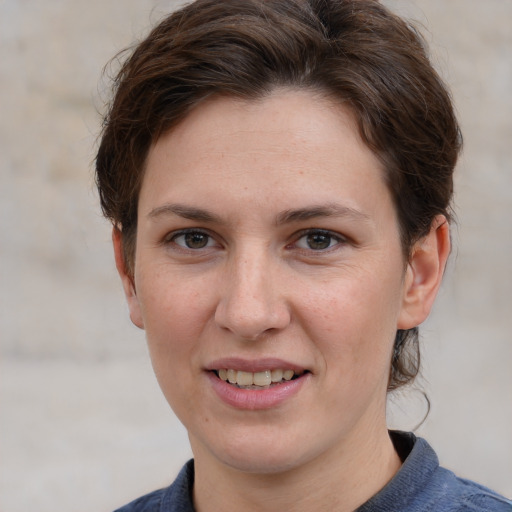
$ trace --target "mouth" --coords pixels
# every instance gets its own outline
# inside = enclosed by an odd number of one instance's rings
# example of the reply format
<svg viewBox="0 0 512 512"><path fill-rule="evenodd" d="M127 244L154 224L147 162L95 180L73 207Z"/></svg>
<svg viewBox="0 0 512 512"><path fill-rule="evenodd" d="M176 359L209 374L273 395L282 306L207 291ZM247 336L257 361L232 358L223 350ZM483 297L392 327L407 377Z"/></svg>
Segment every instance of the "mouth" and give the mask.
<svg viewBox="0 0 512 512"><path fill-rule="evenodd" d="M286 404L293 404L296 396L307 386L313 371L302 366L282 359L270 358L261 358L257 360L250 360L234 357L228 357L211 362L205 369L213 390L218 397L231 408L247 411L268 410L286 406Z"/></svg>
<svg viewBox="0 0 512 512"><path fill-rule="evenodd" d="M241 389L256 390L268 389L299 378L304 375L308 371L296 371L292 369L272 369L255 372L251 372L233 369L221 368L212 372L221 380L233 386Z"/></svg>

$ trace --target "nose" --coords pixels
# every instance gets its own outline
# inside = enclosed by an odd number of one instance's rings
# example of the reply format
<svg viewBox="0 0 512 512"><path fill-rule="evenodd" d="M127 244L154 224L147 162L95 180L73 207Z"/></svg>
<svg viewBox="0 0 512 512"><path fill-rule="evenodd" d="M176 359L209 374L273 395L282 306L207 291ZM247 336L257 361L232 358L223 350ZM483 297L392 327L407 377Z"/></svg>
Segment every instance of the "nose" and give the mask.
<svg viewBox="0 0 512 512"><path fill-rule="evenodd" d="M279 284L279 269L264 254L252 255L234 259L227 267L220 298L215 313L215 322L222 328L228 330L240 338L246 340L255 340L266 334L273 333L283 329L290 323L291 315L282 289Z"/></svg>

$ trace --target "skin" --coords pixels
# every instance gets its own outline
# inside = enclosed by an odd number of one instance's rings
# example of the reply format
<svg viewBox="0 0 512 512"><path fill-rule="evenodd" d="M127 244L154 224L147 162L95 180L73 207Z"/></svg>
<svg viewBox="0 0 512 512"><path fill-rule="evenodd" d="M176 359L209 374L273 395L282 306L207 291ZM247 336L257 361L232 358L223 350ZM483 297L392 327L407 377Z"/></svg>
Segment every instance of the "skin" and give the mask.
<svg viewBox="0 0 512 512"><path fill-rule="evenodd" d="M415 245L409 262L403 260L395 209L378 160L361 140L349 110L310 92L279 90L262 100L248 102L218 97L201 104L177 128L161 137L150 150L140 196L134 274L129 274L122 255L122 234L114 228L114 248L133 323L145 331L156 376L168 402L188 430L196 466L194 498L198 512L206 512L235 506L250 510L353 510L382 488L401 467L387 432L385 406L392 347L397 328L406 329L419 324L427 317L437 291L449 251L449 227L441 215L434 220L430 234ZM292 394L274 406L265 408L235 407L221 398L212 385L211 365L224 357L250 364L271 358L308 371ZM195 231L193 235L182 234L184 229Z"/></svg>

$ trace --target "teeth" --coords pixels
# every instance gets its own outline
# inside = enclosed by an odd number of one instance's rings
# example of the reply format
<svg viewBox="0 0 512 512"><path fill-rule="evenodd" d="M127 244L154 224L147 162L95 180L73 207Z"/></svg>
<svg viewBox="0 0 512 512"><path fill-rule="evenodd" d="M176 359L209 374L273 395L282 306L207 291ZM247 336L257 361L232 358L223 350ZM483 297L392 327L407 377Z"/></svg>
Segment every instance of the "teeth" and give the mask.
<svg viewBox="0 0 512 512"><path fill-rule="evenodd" d="M285 370L280 369L268 370L254 373L243 371L239 371L232 369L219 369L218 374L219 378L232 384L235 384L241 387L247 387L254 386L265 387L269 386L273 383L279 383L285 381L289 381L294 377L295 373L294 371L289 369Z"/></svg>
<svg viewBox="0 0 512 512"><path fill-rule="evenodd" d="M271 378L272 382L280 382L283 378L283 370L278 369L276 370L272 370L271 374Z"/></svg>
<svg viewBox="0 0 512 512"><path fill-rule="evenodd" d="M268 370L266 371L254 373L253 378L253 384L257 386L268 386L271 384L272 380L271 375L271 371Z"/></svg>
<svg viewBox="0 0 512 512"><path fill-rule="evenodd" d="M285 370L283 374L283 378L288 381L292 379L294 375L294 371L292 370Z"/></svg>
<svg viewBox="0 0 512 512"><path fill-rule="evenodd" d="M231 369L232 370L227 370L227 379L230 383L235 384L237 383L237 373L236 371Z"/></svg>
<svg viewBox="0 0 512 512"><path fill-rule="evenodd" d="M251 373L242 371L238 371L237 374L236 383L240 386L249 386L253 385L253 374Z"/></svg>

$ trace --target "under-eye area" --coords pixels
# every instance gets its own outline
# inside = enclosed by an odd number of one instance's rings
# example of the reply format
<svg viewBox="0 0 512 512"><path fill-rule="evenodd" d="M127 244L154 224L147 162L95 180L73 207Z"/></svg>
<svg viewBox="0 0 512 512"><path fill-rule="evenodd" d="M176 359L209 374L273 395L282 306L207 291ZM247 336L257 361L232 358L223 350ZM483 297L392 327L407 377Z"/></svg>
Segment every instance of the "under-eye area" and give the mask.
<svg viewBox="0 0 512 512"><path fill-rule="evenodd" d="M245 389L266 389L272 386L279 385L288 381L294 380L308 373L307 371L296 372L291 369L282 369L266 370L258 372L254 372L240 371L232 369L220 369L214 371L218 378L237 387Z"/></svg>

